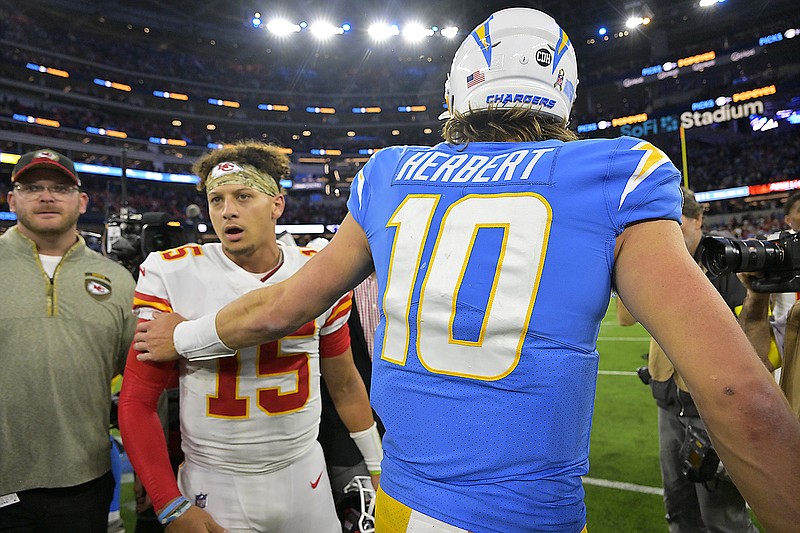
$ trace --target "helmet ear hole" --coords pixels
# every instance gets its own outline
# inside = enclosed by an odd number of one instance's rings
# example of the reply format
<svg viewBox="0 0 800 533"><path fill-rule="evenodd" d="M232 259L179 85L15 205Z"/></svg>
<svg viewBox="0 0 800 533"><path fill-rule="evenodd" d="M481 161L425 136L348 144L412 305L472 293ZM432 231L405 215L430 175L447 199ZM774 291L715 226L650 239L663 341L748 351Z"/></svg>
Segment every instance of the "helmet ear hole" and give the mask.
<svg viewBox="0 0 800 533"><path fill-rule="evenodd" d="M566 121L570 114L578 82L577 63L574 48L566 33L552 17L538 10L527 8L510 8L496 12L471 32L457 49L445 86L445 100L449 109L439 117L446 118L456 113L464 114L486 110L490 107L504 108L527 107L541 115Z"/></svg>

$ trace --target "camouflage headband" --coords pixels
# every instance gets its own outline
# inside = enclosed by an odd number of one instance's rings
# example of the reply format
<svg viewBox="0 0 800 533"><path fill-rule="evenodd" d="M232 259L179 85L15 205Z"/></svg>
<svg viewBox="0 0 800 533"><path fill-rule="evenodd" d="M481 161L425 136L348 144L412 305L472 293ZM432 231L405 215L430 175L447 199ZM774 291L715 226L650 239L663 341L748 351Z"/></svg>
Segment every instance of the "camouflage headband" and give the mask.
<svg viewBox="0 0 800 533"><path fill-rule="evenodd" d="M222 162L215 166L210 172L206 180L205 185L206 192L210 193L213 189L222 185L233 184L238 184L252 188L270 196L277 196L281 194L280 189L275 179L265 172L259 170L252 165L229 162Z"/></svg>

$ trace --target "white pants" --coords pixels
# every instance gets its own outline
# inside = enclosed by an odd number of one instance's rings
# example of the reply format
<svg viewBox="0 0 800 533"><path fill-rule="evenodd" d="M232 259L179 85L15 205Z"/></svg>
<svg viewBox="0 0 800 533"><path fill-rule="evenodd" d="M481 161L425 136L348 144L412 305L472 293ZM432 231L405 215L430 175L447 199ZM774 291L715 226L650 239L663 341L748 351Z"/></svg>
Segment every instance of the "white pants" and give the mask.
<svg viewBox="0 0 800 533"><path fill-rule="evenodd" d="M269 474L227 474L206 469L188 461L182 466L178 474L178 484L183 495L193 504L203 507L221 525L231 531L242 531L265 533L292 533L301 532L338 533L342 530L335 509L323 453L319 444L315 442L311 450L288 467Z"/></svg>

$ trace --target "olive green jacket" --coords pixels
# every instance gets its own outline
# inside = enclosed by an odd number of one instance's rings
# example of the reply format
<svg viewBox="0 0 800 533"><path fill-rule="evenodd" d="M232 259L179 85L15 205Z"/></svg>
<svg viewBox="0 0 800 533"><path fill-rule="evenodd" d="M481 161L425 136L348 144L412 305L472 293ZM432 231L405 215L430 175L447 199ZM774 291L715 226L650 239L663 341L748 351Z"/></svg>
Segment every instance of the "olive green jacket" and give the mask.
<svg viewBox="0 0 800 533"><path fill-rule="evenodd" d="M110 381L121 369L134 334L136 320L131 310L135 283L130 273L123 267L88 248L82 238L64 255L51 280L42 267L36 245L13 227L0 238L0 496L28 489L74 486L99 477L110 469L109 419L110 409Z"/></svg>

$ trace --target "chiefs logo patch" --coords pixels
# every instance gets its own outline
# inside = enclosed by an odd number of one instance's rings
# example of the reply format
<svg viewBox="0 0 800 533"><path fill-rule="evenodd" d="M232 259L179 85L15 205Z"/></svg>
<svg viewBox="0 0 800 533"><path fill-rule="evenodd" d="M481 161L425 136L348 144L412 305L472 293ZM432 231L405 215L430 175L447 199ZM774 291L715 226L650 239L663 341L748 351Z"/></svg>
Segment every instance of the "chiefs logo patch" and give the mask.
<svg viewBox="0 0 800 533"><path fill-rule="evenodd" d="M59 159L58 155L50 151L45 150L41 150L34 155L33 159L35 160L43 158L55 161L58 161Z"/></svg>
<svg viewBox="0 0 800 533"><path fill-rule="evenodd" d="M240 172L244 169L239 165L235 163L231 162L222 162L217 165L211 172L211 177L216 177L233 172Z"/></svg>
<svg viewBox="0 0 800 533"><path fill-rule="evenodd" d="M109 298L112 293L111 283L109 279L100 274L93 273L85 272L84 287L88 294L93 298L99 301L103 301Z"/></svg>

